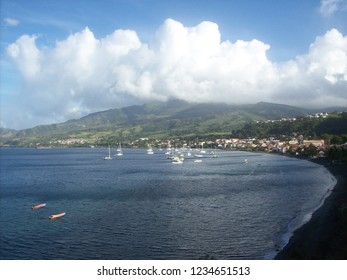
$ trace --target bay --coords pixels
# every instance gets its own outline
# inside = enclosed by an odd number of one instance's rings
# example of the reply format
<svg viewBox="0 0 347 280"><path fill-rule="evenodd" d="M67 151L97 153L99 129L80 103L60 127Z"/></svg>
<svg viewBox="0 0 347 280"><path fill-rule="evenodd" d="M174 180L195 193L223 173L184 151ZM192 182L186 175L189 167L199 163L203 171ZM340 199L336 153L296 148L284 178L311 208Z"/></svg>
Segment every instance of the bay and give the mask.
<svg viewBox="0 0 347 280"><path fill-rule="evenodd" d="M210 257L217 259L260 259L269 258L284 245L290 232L307 221L310 215L323 201L336 182L335 178L323 167L308 161L268 154L257 154L245 152L218 151L218 158L213 158L207 153L200 163L196 163L193 158L187 158L183 164L173 165L162 152L156 149L154 155L147 155L145 150L124 149L122 157L113 156L113 160L101 160L108 153L107 149L1 149L0 226L0 259L196 259ZM53 221L48 219L49 215L66 211L65 217ZM31 205L46 203L46 207L32 211Z"/></svg>

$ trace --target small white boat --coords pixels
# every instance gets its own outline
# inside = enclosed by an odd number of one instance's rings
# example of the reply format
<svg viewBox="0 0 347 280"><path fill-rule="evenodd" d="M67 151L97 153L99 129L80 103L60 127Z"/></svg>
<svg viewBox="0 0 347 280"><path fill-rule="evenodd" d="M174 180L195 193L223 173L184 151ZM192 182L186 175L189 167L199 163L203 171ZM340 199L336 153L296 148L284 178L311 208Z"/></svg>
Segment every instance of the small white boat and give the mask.
<svg viewBox="0 0 347 280"><path fill-rule="evenodd" d="M201 148L200 153L202 154L206 154L206 152L203 148L204 142L201 143Z"/></svg>
<svg viewBox="0 0 347 280"><path fill-rule="evenodd" d="M102 159L107 160L112 160L110 146L108 148L109 151L108 156L106 156Z"/></svg>
<svg viewBox="0 0 347 280"><path fill-rule="evenodd" d="M184 157L174 156L172 159L172 163L175 164L182 164L184 160Z"/></svg>
<svg viewBox="0 0 347 280"><path fill-rule="evenodd" d="M116 156L123 156L122 149L121 148L121 144L119 144L119 148L117 149L118 153L117 152Z"/></svg>
<svg viewBox="0 0 347 280"><path fill-rule="evenodd" d="M64 212L62 213L56 214L49 216L49 219L54 220L62 217L65 216L66 213Z"/></svg>
<svg viewBox="0 0 347 280"><path fill-rule="evenodd" d="M149 149L147 151L148 156L149 155L153 155L154 153L154 152L151 146L149 144Z"/></svg>
<svg viewBox="0 0 347 280"><path fill-rule="evenodd" d="M194 157L201 158L204 156L200 154L194 154Z"/></svg>
<svg viewBox="0 0 347 280"><path fill-rule="evenodd" d="M203 161L201 159L197 159L193 161L196 163L201 163Z"/></svg>
<svg viewBox="0 0 347 280"><path fill-rule="evenodd" d="M46 203L41 203L43 204L40 204L32 206L32 209L36 210L34 209L39 209L45 207L46 205Z"/></svg>

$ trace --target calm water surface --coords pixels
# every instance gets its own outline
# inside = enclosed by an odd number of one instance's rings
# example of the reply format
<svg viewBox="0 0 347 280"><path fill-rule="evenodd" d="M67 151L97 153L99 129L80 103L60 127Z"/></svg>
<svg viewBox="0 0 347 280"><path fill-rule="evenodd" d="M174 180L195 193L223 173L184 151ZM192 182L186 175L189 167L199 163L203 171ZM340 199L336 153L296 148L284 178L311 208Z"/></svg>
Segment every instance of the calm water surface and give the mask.
<svg viewBox="0 0 347 280"><path fill-rule="evenodd" d="M124 150L124 157L115 157L110 161L101 160L107 153L107 149L1 149L0 226L0 259L197 259L209 255L217 259L265 259L281 247L288 232L305 221L310 213L319 206L336 181L334 177L324 168L311 162L273 155L241 152L219 152L219 158L212 158L207 154L200 164L189 158L181 165L175 165L166 159L164 152L156 151L154 155L147 155L145 150ZM66 211L66 216L57 220L49 220L48 215ZM31 206L39 203L46 203L47 207L32 211Z"/></svg>

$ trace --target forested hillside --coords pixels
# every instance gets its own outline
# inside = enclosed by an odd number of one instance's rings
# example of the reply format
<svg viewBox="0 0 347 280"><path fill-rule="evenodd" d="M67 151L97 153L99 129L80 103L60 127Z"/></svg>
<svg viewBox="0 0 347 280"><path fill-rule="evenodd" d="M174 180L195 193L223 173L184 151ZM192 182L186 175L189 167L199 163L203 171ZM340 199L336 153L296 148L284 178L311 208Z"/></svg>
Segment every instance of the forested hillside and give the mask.
<svg viewBox="0 0 347 280"><path fill-rule="evenodd" d="M278 137L276 138L287 137L294 135L302 135L306 138L323 138L327 143L334 144L341 144L347 142L347 112L338 113L330 114L326 118L318 117L299 117L294 120L290 119L290 120L259 122L251 122L245 125L242 129L238 129L233 132L233 136L241 138L253 137L255 138Z"/></svg>

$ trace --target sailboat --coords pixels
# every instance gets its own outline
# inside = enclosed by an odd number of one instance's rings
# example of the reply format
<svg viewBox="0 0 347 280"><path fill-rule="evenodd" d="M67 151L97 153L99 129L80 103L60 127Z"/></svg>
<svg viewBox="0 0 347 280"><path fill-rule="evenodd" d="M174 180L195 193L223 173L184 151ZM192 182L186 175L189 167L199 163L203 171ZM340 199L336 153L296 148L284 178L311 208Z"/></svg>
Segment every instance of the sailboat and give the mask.
<svg viewBox="0 0 347 280"><path fill-rule="evenodd" d="M181 154L177 155L173 155L172 158L172 163L175 164L182 164L184 160L184 154Z"/></svg>
<svg viewBox="0 0 347 280"><path fill-rule="evenodd" d="M212 158L217 158L218 156L216 152L216 148L215 150L211 152Z"/></svg>
<svg viewBox="0 0 347 280"><path fill-rule="evenodd" d="M176 156L172 159L172 164L182 164L183 162L184 161L180 158Z"/></svg>
<svg viewBox="0 0 347 280"><path fill-rule="evenodd" d="M201 148L200 153L205 154L206 152L203 148L204 142L201 143Z"/></svg>
<svg viewBox="0 0 347 280"><path fill-rule="evenodd" d="M203 150L203 146L204 142L201 142L201 151L199 147L199 141L197 137L196 152L198 152L194 154L194 157L198 157L200 158L204 156L201 154L206 154L206 152L207 151Z"/></svg>
<svg viewBox="0 0 347 280"><path fill-rule="evenodd" d="M123 156L123 155L121 147L121 143L119 143L119 148L117 149L118 153L117 152L116 156Z"/></svg>
<svg viewBox="0 0 347 280"><path fill-rule="evenodd" d="M111 154L111 150L109 145L108 150L108 156L106 156L102 159L107 160L112 160Z"/></svg>
<svg viewBox="0 0 347 280"><path fill-rule="evenodd" d="M154 154L153 150L150 144L149 147L147 151L147 154L151 155Z"/></svg>

